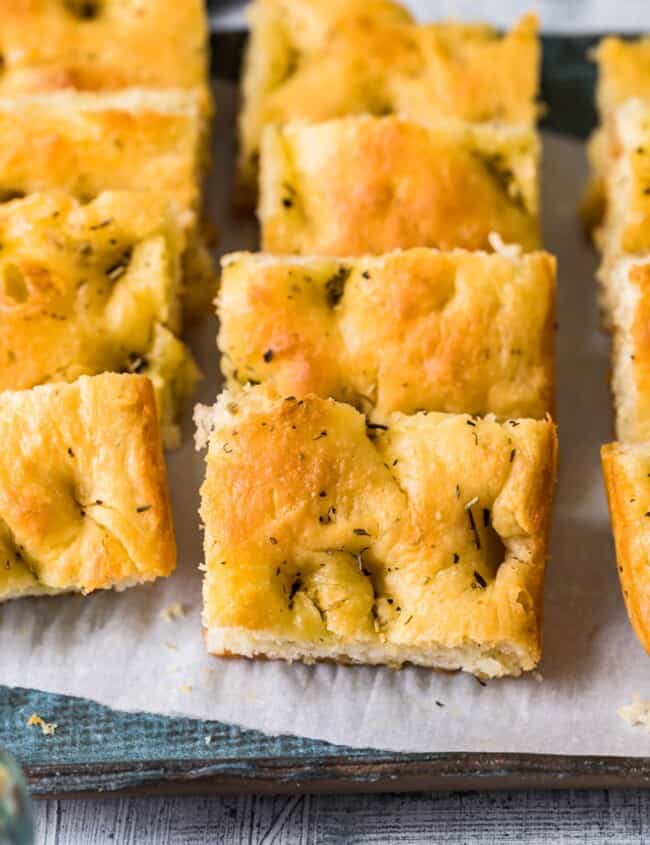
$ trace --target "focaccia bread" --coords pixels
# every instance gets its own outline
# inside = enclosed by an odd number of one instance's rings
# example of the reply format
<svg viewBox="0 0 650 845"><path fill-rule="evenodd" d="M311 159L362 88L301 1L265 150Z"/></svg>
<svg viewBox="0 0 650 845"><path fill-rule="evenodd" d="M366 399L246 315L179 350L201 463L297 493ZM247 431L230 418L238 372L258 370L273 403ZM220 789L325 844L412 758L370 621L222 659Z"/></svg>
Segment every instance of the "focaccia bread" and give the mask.
<svg viewBox="0 0 650 845"><path fill-rule="evenodd" d="M37 95L0 96L0 202L52 188L64 189L81 200L88 201L104 190L152 190L168 193L177 206L180 221L188 233L187 265L193 270L185 274L186 309L192 313L211 301L214 291L214 275L206 248L198 231L205 138L205 130L196 94L188 91L155 91L131 89L117 94L96 94L68 91Z"/></svg>
<svg viewBox="0 0 650 845"><path fill-rule="evenodd" d="M0 394L0 599L73 591L85 593L106 588L121 589L170 574L175 566L176 551L154 394L149 378L137 375L104 374L93 377L83 376L72 384L61 383L41 386L24 391L5 391Z"/></svg>
<svg viewBox="0 0 650 845"><path fill-rule="evenodd" d="M619 578L628 614L636 635L646 650L650 653L650 449L649 443L625 444L616 442L602 446L601 457L615 544Z"/></svg>
<svg viewBox="0 0 650 845"><path fill-rule="evenodd" d="M0 93L33 92L66 88L89 90L114 90L134 86L157 88L200 88L205 86L208 71L206 15L203 0L186 0L172 4L164 0L9 0L0 0L0 53L3 59L0 80Z"/></svg>
<svg viewBox="0 0 650 845"><path fill-rule="evenodd" d="M208 650L216 654L312 661L319 659L398 666L405 662L491 677L531 670L540 659L543 579L556 456L556 436L552 421L513 420L500 424L493 420L446 414L389 415L381 427L367 427L367 419L351 406L311 395L302 400L278 396L259 386L234 394L224 391L214 408L198 410L199 445L209 439L206 477L201 490L201 513L205 528L204 624Z"/></svg>
<svg viewBox="0 0 650 845"><path fill-rule="evenodd" d="M531 125L535 121L539 68L539 49L536 17L527 14L510 32L502 35L488 25L441 22L418 26L402 6L385 0L357 0L329 3L322 0L258 0L249 7L251 34L246 54L243 81L244 104L240 117L240 146L239 179L247 200L255 196L260 139L264 126L296 120L319 122L348 115L397 113L416 120L453 117L472 122L495 121Z"/></svg>
<svg viewBox="0 0 650 845"><path fill-rule="evenodd" d="M496 233L507 243L516 243L531 251L539 246L538 201L538 171L539 143L533 129L448 123L425 125L393 117L380 118L361 116L315 124L294 123L265 129L262 145L259 212L263 249L269 252L332 255L359 255L420 246L490 250L490 235Z"/></svg>
<svg viewBox="0 0 650 845"><path fill-rule="evenodd" d="M598 65L598 82L596 92L596 100L600 116L605 124L612 117L619 106L629 99L637 97L650 98L650 36L632 40L611 36L603 39L593 53Z"/></svg>
<svg viewBox="0 0 650 845"><path fill-rule="evenodd" d="M377 257L348 258L280 257L239 252L224 257L218 306L221 367L231 387L248 382L268 382L282 395L314 393L344 401L381 416L394 410L409 413L419 410L495 414L499 417L542 417L554 407L554 337L555 259L544 252L518 256L457 251L446 253L419 248Z"/></svg>
<svg viewBox="0 0 650 845"><path fill-rule="evenodd" d="M49 188L63 188L75 195L88 200L105 189L154 189L170 193L181 208L194 209L199 207L202 160L202 128L197 97L193 92L130 89L117 93L83 93L67 91L28 95L0 96L0 197L5 199Z"/></svg>
<svg viewBox="0 0 650 845"><path fill-rule="evenodd" d="M52 381L73 381L80 376L107 371L133 371L149 375L154 384L165 442L171 447L180 439L176 421L183 404L191 394L198 372L189 352L174 333L180 330L181 259L185 239L166 195L143 192L106 192L85 206L62 191L50 191L0 205L0 390L17 390Z"/></svg>
<svg viewBox="0 0 650 845"><path fill-rule="evenodd" d="M610 265L602 275L604 283L602 300L613 335L612 344L612 378L611 383L616 412L616 435L621 441L650 441L650 257L622 258Z"/></svg>
<svg viewBox="0 0 650 845"><path fill-rule="evenodd" d="M616 122L616 112L628 100L634 98L650 100L650 37L633 40L608 37L603 39L592 54L598 65L598 80L596 88L596 101L601 125L593 133L589 143L589 156L592 168L592 176L585 197L582 210L585 221L590 228L602 222L609 199L605 182L609 172L620 152L620 142Z"/></svg>

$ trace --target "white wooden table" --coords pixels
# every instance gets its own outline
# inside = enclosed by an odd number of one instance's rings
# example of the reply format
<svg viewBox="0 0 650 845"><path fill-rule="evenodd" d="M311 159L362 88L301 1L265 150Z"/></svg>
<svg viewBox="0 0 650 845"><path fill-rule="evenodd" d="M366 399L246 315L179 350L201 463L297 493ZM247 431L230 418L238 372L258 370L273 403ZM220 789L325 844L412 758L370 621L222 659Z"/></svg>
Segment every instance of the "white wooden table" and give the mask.
<svg viewBox="0 0 650 845"><path fill-rule="evenodd" d="M441 845L570 845L641 845L650 842L650 792L635 791L460 793L417 795L330 796L187 798L57 801L40 802L36 805L37 845L103 845L108 842L123 845L217 845L355 845L367 842L376 845L415 845L421 843Z"/></svg>

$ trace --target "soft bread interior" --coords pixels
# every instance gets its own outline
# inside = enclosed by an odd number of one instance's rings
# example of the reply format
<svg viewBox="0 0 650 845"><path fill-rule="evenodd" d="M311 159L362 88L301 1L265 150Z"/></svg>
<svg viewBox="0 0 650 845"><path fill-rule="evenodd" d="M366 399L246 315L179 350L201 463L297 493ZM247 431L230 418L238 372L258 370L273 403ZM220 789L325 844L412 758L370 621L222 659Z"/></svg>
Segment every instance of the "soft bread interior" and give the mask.
<svg viewBox="0 0 650 845"><path fill-rule="evenodd" d="M12 582L12 588L2 589L0 580L0 602L22 598L63 595L76 592L84 593L83 588L79 585L61 589L49 587L39 584L33 576L26 570L24 580L20 585L16 585L15 578ZM129 578L121 580L100 589L109 589L120 592L129 588L155 580L155 576L149 577L145 576L141 578Z"/></svg>
<svg viewBox="0 0 650 845"><path fill-rule="evenodd" d="M615 405L617 437L622 440L637 439L637 392L634 374L634 338L631 330L639 297L638 288L630 282L629 273L634 263L633 259L622 259L612 265L601 278L605 283L603 287L603 299L613 332L612 347L612 370L611 387Z"/></svg>
<svg viewBox="0 0 650 845"><path fill-rule="evenodd" d="M94 111L117 110L137 113L147 111L192 116L199 118L201 114L201 95L199 90L167 89L153 89L133 87L116 92L83 92L66 90L37 93L0 96L0 111L11 110L21 111L36 107L47 107L47 110L61 108L67 111L71 105L83 111Z"/></svg>
<svg viewBox="0 0 650 845"><path fill-rule="evenodd" d="M650 440L650 418L645 411L645 391L639 389L639 378L646 365L646 355L636 327L641 307L643 292L633 277L635 268L642 268L650 262L650 253L642 256L627 257L610 264L601 275L601 280L604 284L604 299L607 304L607 313L613 334L612 343L612 373L611 384L616 414L616 431L618 439L625 441Z"/></svg>
<svg viewBox="0 0 650 845"><path fill-rule="evenodd" d="M280 659L291 662L298 660L308 664L323 660L329 660L341 663L372 665L387 665L398 668L407 663L447 671L466 671L479 677L494 678L508 675L515 676L533 668L535 664L528 652L513 645L467 643L455 648L433 643L415 647L387 643L381 644L362 642L339 645L317 645L288 641L242 628L220 627L207 627L204 632L208 651L216 655L256 658Z"/></svg>

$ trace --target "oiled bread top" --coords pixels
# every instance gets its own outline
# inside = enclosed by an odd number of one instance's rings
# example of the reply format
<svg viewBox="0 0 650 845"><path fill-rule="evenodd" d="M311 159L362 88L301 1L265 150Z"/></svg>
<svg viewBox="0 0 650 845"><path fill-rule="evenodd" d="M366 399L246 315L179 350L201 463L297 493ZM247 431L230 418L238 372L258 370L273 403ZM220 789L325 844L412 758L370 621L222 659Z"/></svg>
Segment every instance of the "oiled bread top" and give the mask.
<svg viewBox="0 0 650 845"><path fill-rule="evenodd" d="M151 382L145 376L106 374L80 378L76 383L45 385L25 391L0 392L0 598L48 589L90 591L169 575L175 564L175 547L157 415Z"/></svg>
<svg viewBox="0 0 650 845"><path fill-rule="evenodd" d="M278 397L260 386L235 395L224 392L212 412L204 413L204 426L211 430L201 510L206 530L205 624L266 632L295 642L362 641L422 645L434 642L450 648L468 642L510 644L529 656L523 663L533 665L539 654L541 591L555 461L555 428L550 421L521 420L504 423L448 414L389 415L384 428L367 428L365 417L348 405L312 396L302 399Z"/></svg>

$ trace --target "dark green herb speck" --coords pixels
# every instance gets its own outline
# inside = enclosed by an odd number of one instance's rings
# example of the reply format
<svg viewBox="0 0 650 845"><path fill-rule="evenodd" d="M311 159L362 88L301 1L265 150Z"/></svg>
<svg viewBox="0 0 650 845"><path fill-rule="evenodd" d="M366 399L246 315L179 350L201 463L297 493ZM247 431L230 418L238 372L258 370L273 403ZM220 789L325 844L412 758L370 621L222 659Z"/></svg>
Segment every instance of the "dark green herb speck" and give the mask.
<svg viewBox="0 0 650 845"><path fill-rule="evenodd" d="M341 266L337 272L328 279L325 285L326 298L329 305L333 307L337 305L341 299L343 295L345 284L351 272L349 268Z"/></svg>
<svg viewBox="0 0 650 845"><path fill-rule="evenodd" d="M481 546L479 534L476 525L472 511L471 507L467 508L467 512L471 530L474 536L476 548L480 550Z"/></svg>

